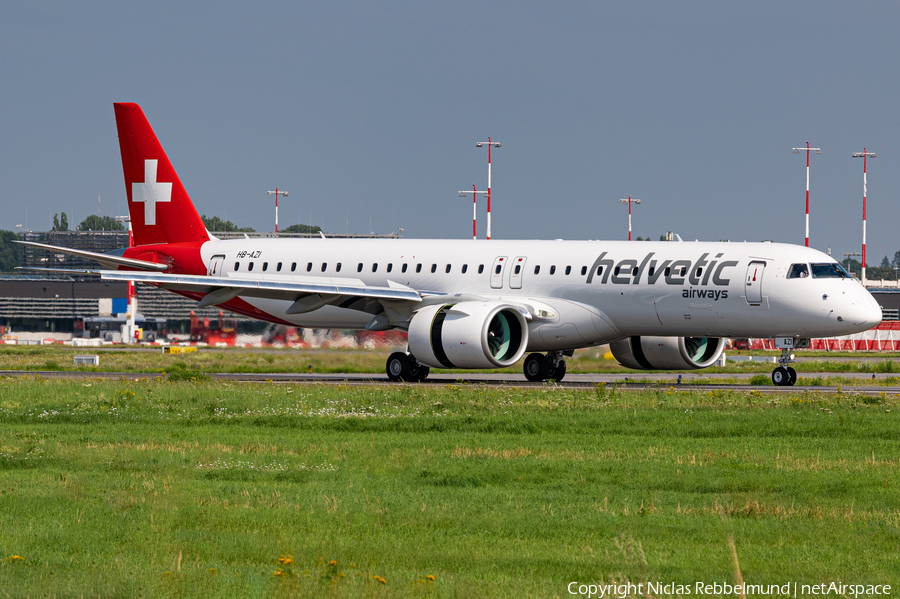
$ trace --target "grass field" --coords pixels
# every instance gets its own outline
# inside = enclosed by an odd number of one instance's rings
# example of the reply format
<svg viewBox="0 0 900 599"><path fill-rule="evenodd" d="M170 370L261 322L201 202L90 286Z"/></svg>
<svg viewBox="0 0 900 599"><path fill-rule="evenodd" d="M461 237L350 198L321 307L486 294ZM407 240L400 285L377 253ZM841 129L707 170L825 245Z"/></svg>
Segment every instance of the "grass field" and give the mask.
<svg viewBox="0 0 900 599"><path fill-rule="evenodd" d="M56 371L63 370L90 372L163 372L179 361L191 368L207 372L250 373L293 372L308 372L311 368L313 373L369 373L383 375L386 359L393 349L288 349L200 348L197 353L170 355L157 351L136 351L125 349L70 348L55 346L0 346L0 370ZM852 373L895 374L900 378L900 362L895 360L896 352L862 352L828 355L823 352L803 353L797 355L822 358L795 365L800 373ZM605 358L606 347L577 350L574 356L566 359L568 373L640 373L620 366L611 356ZM754 362L732 362L724 367L713 367L701 370L704 375L715 375L742 373L758 373L764 375L759 382L764 385L774 366L770 363ZM73 355L94 353L100 356L100 367L73 366ZM521 363L495 372L522 374ZM744 354L772 355L776 352L740 352ZM446 370L441 372L460 373L485 371ZM848 356L865 359L845 361L837 359Z"/></svg>
<svg viewBox="0 0 900 599"><path fill-rule="evenodd" d="M769 396L753 392L675 392L669 387L627 393L605 385L586 391L446 386L351 387L171 381L42 380L5 377L0 388L0 597L568 597L569 582L658 581L693 585L695 581L764 584L828 582L900 584L900 501L897 398L815 393Z"/></svg>

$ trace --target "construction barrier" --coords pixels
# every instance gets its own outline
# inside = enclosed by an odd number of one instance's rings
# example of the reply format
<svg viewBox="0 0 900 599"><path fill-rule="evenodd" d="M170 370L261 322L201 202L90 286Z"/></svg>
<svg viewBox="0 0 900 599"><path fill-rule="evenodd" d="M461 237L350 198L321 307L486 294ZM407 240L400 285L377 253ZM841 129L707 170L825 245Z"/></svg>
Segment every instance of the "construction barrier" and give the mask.
<svg viewBox="0 0 900 599"><path fill-rule="evenodd" d="M900 322L896 321L884 322L872 329L859 333L844 336L816 339L812 339L810 349L829 351L895 351L900 350ZM750 349L765 350L775 350L774 339L763 339L756 338L748 340Z"/></svg>

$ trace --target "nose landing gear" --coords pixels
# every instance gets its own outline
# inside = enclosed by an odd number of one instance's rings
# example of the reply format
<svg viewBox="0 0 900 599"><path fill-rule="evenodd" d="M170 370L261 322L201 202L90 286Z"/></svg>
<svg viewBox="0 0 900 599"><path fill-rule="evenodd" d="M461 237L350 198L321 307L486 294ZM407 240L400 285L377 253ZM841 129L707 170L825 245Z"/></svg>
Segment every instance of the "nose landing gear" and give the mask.
<svg viewBox="0 0 900 599"><path fill-rule="evenodd" d="M795 362L794 356L790 351L793 347L793 339L789 338L791 342L789 347L785 347L783 343L781 348L782 354L778 361L780 365L772 372L772 380L775 386L793 386L797 380L797 374L795 369L788 365Z"/></svg>
<svg viewBox="0 0 900 599"><path fill-rule="evenodd" d="M773 371L772 376L773 383L777 386L792 386L796 383L797 375L796 370L790 367L779 366Z"/></svg>

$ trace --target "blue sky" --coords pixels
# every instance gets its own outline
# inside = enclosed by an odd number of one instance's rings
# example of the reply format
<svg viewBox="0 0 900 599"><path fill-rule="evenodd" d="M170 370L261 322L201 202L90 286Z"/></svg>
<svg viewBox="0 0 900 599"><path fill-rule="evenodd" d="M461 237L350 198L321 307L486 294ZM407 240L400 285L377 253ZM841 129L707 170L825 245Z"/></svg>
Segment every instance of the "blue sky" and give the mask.
<svg viewBox="0 0 900 599"><path fill-rule="evenodd" d="M104 216L123 212L125 197L112 103L131 100L142 105L200 212L271 231L275 207L265 192L277 185L291 194L280 206L280 226L310 221L334 232L388 232L403 226L407 237L464 238L471 235L471 201L458 197L456 190L486 186L486 152L474 144L490 136L504 145L493 154L493 233L496 238L624 239L628 213L618 200L631 194L644 202L634 210L634 234L656 238L669 229L687 239L804 242L805 158L790 151L808 140L824 152L811 158L811 246L837 254L860 250L863 162L850 156L866 147L879 155L869 163L869 265L900 249L898 188L899 4L890 2L619 3L453 2L68 3L5 3L0 9L0 229L26 223L33 230L49 229L54 212L66 211L74 224L96 211L99 192ZM480 203L479 235L484 233L484 202Z"/></svg>

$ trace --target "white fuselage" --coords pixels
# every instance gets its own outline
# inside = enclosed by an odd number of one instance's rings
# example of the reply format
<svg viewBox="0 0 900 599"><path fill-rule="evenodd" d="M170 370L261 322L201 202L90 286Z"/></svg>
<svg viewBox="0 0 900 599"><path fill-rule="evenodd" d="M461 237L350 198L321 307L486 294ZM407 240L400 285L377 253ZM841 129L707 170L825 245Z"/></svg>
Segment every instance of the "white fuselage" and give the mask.
<svg viewBox="0 0 900 599"><path fill-rule="evenodd" d="M215 240L202 245L203 261L220 276L301 282L325 278L385 288L393 283L413 288L427 297L450 303L472 297L522 303L536 309L546 305L549 318L530 322L530 350L593 345L628 336L819 337L842 335L866 330L880 323L881 311L875 299L853 278L787 278L791 264L832 264L836 261L821 252L800 246L771 243L449 240L382 239L254 239ZM288 315L289 300L245 298L250 305L280 320L308 328L363 328L372 318L372 313L330 305L300 315ZM395 315L395 327L404 328L401 316Z"/></svg>

